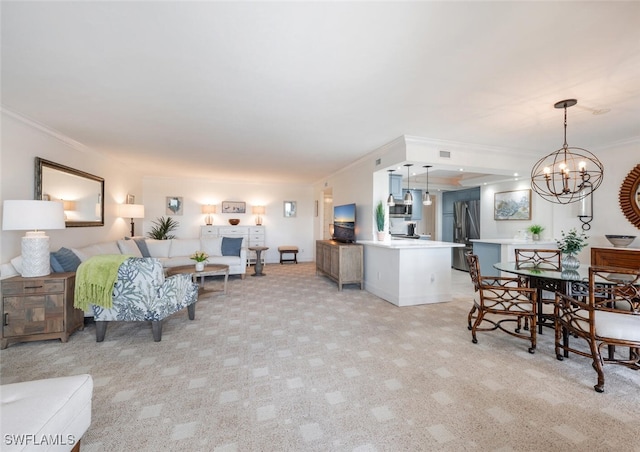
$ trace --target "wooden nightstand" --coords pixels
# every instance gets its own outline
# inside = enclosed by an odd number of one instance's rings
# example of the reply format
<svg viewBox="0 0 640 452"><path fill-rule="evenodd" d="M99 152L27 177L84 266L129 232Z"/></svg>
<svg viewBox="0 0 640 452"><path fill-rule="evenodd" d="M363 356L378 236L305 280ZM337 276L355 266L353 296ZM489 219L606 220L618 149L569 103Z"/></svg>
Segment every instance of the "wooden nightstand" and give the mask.
<svg viewBox="0 0 640 452"><path fill-rule="evenodd" d="M17 276L1 281L2 305L2 332L1 349L5 349L10 343L51 339L59 339L63 342L67 342L70 335L76 330L84 328L84 311L74 308L75 273L55 273L47 276L26 278Z"/></svg>

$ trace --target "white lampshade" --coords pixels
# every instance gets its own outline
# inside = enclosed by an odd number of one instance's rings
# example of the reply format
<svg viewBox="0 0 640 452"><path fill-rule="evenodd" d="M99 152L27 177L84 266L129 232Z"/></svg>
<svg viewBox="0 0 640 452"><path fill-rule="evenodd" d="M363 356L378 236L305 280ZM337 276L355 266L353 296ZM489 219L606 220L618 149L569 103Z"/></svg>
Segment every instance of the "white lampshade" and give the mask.
<svg viewBox="0 0 640 452"><path fill-rule="evenodd" d="M119 216L123 218L144 218L145 214L144 209L144 205L136 204L120 204L118 212Z"/></svg>
<svg viewBox="0 0 640 452"><path fill-rule="evenodd" d="M40 230L65 229L63 202L34 200L5 200L3 204L3 230Z"/></svg>
<svg viewBox="0 0 640 452"><path fill-rule="evenodd" d="M22 249L21 255L22 259L22 277L38 277L50 274L49 237L42 231L53 229L65 229L63 203L54 201L28 200L5 200L3 204L3 230L24 230L28 231L21 241Z"/></svg>

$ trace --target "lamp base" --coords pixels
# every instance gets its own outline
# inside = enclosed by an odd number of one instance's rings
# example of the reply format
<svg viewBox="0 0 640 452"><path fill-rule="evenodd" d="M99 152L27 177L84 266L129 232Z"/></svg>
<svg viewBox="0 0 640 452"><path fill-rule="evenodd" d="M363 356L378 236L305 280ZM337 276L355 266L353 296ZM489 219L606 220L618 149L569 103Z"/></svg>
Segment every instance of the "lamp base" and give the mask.
<svg viewBox="0 0 640 452"><path fill-rule="evenodd" d="M207 215L205 218L205 224L208 225L212 225L213 223L213 217L211 215Z"/></svg>
<svg viewBox="0 0 640 452"><path fill-rule="evenodd" d="M22 250L22 270L21 275L24 277L36 277L50 275L49 237L42 231L34 231L26 233L21 242Z"/></svg>
<svg viewBox="0 0 640 452"><path fill-rule="evenodd" d="M257 216L255 220L255 222L257 226L261 226L262 224L262 218L261 216Z"/></svg>

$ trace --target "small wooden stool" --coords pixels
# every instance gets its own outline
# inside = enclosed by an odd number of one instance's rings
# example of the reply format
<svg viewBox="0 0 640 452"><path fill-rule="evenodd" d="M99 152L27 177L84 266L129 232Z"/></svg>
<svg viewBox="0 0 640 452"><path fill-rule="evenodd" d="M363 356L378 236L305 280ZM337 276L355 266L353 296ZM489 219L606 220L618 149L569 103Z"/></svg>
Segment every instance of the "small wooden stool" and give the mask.
<svg viewBox="0 0 640 452"><path fill-rule="evenodd" d="M280 246L279 245L278 250L280 254L280 263L282 264L285 262L293 262L297 265L297 259L298 247L296 246ZM291 259L283 259L283 254L293 254L293 258Z"/></svg>

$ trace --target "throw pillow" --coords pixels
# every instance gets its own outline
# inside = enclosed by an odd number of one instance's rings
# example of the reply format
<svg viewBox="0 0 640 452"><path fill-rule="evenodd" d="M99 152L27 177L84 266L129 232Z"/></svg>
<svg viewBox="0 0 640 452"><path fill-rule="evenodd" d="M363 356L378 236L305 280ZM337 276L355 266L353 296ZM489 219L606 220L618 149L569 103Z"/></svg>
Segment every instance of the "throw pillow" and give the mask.
<svg viewBox="0 0 640 452"><path fill-rule="evenodd" d="M54 257L66 273L67 272L76 272L77 268L81 263L80 258L69 249L63 247L56 252L52 253Z"/></svg>
<svg viewBox="0 0 640 452"><path fill-rule="evenodd" d="M223 237L221 246L222 256L240 256L241 249L242 243L243 238L237 238Z"/></svg>
<svg viewBox="0 0 640 452"><path fill-rule="evenodd" d="M139 258L143 257L139 248L135 242L130 240L118 240L117 242L119 250L120 250L121 254L127 255L131 255L135 257L139 257Z"/></svg>
<svg viewBox="0 0 640 452"><path fill-rule="evenodd" d="M62 266L58 261L55 256L54 253L50 253L50 264L51 268L54 273L60 273L64 272L64 268Z"/></svg>
<svg viewBox="0 0 640 452"><path fill-rule="evenodd" d="M144 238L134 238L134 241L138 247L142 255L142 257L151 257L145 240Z"/></svg>

